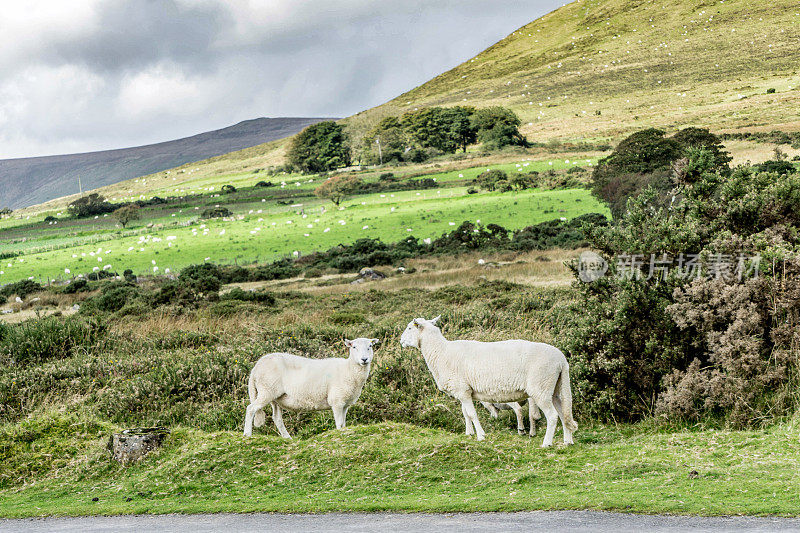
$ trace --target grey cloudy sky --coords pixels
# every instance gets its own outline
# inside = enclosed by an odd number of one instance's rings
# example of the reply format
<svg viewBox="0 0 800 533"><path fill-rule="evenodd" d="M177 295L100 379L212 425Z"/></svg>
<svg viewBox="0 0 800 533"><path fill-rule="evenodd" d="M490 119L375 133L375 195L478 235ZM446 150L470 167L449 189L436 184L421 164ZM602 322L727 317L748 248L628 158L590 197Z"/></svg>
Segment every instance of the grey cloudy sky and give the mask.
<svg viewBox="0 0 800 533"><path fill-rule="evenodd" d="M38 0L4 3L0 26L0 158L68 153L141 145L195 134L261 116L346 116L386 101L469 58L521 26L564 3L548 0L161 0Z"/></svg>

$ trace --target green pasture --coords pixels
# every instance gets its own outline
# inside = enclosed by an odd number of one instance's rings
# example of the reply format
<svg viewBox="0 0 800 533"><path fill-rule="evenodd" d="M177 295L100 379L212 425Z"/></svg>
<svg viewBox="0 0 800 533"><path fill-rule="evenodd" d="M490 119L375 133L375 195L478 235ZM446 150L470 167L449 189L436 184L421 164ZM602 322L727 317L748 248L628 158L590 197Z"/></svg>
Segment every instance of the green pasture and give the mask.
<svg viewBox="0 0 800 533"><path fill-rule="evenodd" d="M175 272L186 265L208 261L223 263L267 261L296 252L305 254L363 238L378 238L388 243L407 237L434 238L452 230L465 220L486 224L493 223L515 229L548 220L574 217L590 212L606 213L607 209L584 189L545 191L534 190L506 193L483 193L468 195L465 187L379 193L354 197L339 208L315 198L300 200L293 206L258 207L250 203L227 219L198 220L196 210L189 208L180 213L187 225L146 229L141 234L127 236L111 234L81 237L80 244L3 260L0 264L0 282L5 283L31 277L38 280L66 278L106 267L118 272L128 268L139 274ZM163 220L175 220L170 215Z"/></svg>

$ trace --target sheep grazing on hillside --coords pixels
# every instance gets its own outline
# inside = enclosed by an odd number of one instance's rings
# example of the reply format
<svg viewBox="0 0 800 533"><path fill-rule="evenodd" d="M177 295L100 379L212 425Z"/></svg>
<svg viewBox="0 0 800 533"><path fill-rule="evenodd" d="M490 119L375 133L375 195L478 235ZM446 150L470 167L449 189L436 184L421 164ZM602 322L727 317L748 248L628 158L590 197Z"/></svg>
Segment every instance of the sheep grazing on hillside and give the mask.
<svg viewBox="0 0 800 533"><path fill-rule="evenodd" d="M521 340L511 340L496 342L482 342L463 340L447 341L436 324L440 317L429 320L418 318L409 323L401 338L401 347L413 347L420 350L439 389L448 393L461 402L467 435L476 434L478 441L486 438L472 400L491 402L517 402L529 398L529 413L533 419L537 406L543 412L548 424L542 447L551 447L559 416L562 421L565 444L573 444L572 434L578 427L572 416L572 400L569 375L569 366L563 353L552 345Z"/></svg>
<svg viewBox="0 0 800 533"><path fill-rule="evenodd" d="M498 418L500 410L511 410L515 413L518 432L521 436L525 433L524 416L521 405L517 402L495 403L481 401L482 406L487 409L493 418ZM537 407L533 404L532 415L530 418L530 435L533 436L536 434L536 420L541 419L541 413Z"/></svg>
<svg viewBox="0 0 800 533"><path fill-rule="evenodd" d="M253 426L259 427L265 424L264 408L271 403L273 420L281 436L285 438L291 438L283 423L282 409L297 411L308 411L332 409L337 430L345 427L347 411L357 400L369 375L373 354L373 347L380 339L358 338L354 340L345 340L345 344L349 349L349 358L311 359L286 353L274 353L263 356L257 361L250 374L248 386L250 402L246 410L244 436L251 436Z"/></svg>

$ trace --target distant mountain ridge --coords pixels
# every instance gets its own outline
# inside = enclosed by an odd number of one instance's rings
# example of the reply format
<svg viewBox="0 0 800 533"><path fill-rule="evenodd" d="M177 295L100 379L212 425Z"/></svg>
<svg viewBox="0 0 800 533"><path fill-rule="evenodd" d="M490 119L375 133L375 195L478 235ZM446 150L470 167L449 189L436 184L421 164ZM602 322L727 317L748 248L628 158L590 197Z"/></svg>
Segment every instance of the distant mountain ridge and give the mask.
<svg viewBox="0 0 800 533"><path fill-rule="evenodd" d="M132 178L172 168L191 162L205 159L293 135L309 125L328 119L291 117L287 118L260 118L244 121L228 127L180 139L136 147L85 153L0 160L0 207L21 208L79 192L78 180L80 176L82 189L86 191Z"/></svg>

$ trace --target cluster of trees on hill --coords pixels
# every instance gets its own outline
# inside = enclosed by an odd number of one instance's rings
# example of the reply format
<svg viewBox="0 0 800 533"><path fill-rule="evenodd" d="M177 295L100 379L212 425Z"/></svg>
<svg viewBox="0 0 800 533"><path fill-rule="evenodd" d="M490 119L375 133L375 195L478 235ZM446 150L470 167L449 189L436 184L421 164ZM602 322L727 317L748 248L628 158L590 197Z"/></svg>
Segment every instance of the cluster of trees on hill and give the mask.
<svg viewBox="0 0 800 533"><path fill-rule="evenodd" d="M405 113L401 116L386 117L359 139L352 138L358 134L347 131L345 127L332 121L321 122L308 127L294 138L288 152L289 163L295 168L305 172L324 172L347 166L354 160L360 163L377 164L393 161L422 162L435 155L465 151L469 145L480 143L491 150L513 145L526 146L528 141L519 133L520 119L513 111L499 106L479 109L471 107L455 106L451 107L431 107Z"/></svg>

